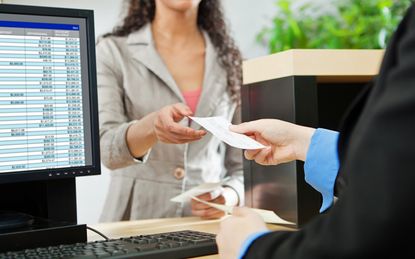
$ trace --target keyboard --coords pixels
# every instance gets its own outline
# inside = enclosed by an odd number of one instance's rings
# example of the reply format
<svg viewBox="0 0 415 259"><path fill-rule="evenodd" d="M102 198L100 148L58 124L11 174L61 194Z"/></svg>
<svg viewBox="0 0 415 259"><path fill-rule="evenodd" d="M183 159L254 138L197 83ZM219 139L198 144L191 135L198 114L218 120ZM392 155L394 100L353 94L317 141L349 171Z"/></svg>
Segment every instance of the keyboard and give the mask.
<svg viewBox="0 0 415 259"><path fill-rule="evenodd" d="M0 258L29 258L33 259L38 258L82 258L86 259L93 258L135 258L160 259L164 258L173 259L185 258L215 254L218 252L215 240L215 235L209 233L185 230L187 231L168 232L149 235L142 235L116 239L66 245L53 246L2 253L0 253Z"/></svg>

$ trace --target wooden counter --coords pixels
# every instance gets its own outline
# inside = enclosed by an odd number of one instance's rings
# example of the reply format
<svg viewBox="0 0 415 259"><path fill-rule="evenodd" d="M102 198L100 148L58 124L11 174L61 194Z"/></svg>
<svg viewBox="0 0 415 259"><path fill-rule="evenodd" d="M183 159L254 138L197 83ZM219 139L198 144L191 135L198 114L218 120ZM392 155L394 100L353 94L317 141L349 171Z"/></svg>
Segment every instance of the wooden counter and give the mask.
<svg viewBox="0 0 415 259"><path fill-rule="evenodd" d="M337 81L356 82L369 81L372 77L378 73L380 64L384 54L384 50L322 50L294 49L262 57L247 60L243 62L243 84L248 85L256 82L292 76L316 76L319 81Z"/></svg>

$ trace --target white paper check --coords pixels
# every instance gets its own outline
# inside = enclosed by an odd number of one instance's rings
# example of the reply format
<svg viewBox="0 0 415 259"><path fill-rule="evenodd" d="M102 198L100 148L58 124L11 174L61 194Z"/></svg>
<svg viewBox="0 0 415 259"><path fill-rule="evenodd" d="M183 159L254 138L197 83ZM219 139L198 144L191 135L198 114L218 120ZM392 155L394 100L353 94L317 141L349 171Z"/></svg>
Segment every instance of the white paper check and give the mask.
<svg viewBox="0 0 415 259"><path fill-rule="evenodd" d="M279 224L283 224L294 225L294 223L289 221L287 221L279 217L274 211L260 209L248 208L251 210L257 213L263 219L265 223ZM233 208L234 207L230 206L219 204L208 202L200 199L196 197L192 197L192 199L194 199L209 206L225 212L227 214L232 214Z"/></svg>
<svg viewBox="0 0 415 259"><path fill-rule="evenodd" d="M233 132L229 130L230 122L223 117L189 117L208 131L221 140L231 146L242 149L260 149L265 148L265 146L251 138L245 135Z"/></svg>
<svg viewBox="0 0 415 259"><path fill-rule="evenodd" d="M193 188L179 195L172 198L171 199L172 202L176 202L178 203L190 201L190 199L194 199L200 202L217 209L223 211L227 214L232 214L233 206L230 206L213 203L208 202L195 197L204 193L212 192L219 189L227 180L226 178L221 181L214 183L204 183ZM281 224L288 224L293 225L294 223L285 220L279 217L275 212L267 210L249 208L259 214L266 223Z"/></svg>
<svg viewBox="0 0 415 259"><path fill-rule="evenodd" d="M209 193L214 191L217 190L222 187L224 181L220 181L222 182L212 183L204 183L189 190L185 192L170 199L171 201L180 203L190 201L193 196L198 196L205 193Z"/></svg>

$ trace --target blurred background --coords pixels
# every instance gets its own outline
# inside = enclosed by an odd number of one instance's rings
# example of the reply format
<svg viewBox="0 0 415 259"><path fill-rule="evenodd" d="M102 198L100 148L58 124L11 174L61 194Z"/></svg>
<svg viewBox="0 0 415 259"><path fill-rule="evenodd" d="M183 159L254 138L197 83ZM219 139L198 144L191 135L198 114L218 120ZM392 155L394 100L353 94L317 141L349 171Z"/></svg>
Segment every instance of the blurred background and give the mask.
<svg viewBox="0 0 415 259"><path fill-rule="evenodd" d="M384 48L387 42L410 2L410 0L263 0L259 1L247 0L222 0L225 13L233 36L242 52L244 60L292 48ZM91 9L95 11L95 23L96 37L109 31L123 18L122 6L123 0L0 0L0 3L11 4L37 5L61 7ZM77 193L78 219L79 223L93 224L97 223L108 191L109 177L108 171L104 168L101 176L77 177Z"/></svg>
<svg viewBox="0 0 415 259"><path fill-rule="evenodd" d="M274 0L273 13L269 24L264 27L257 35L257 39L262 45L267 46L270 53L294 48L301 49L328 49L384 49L386 45L409 5L412 0L316 0L312 1L306 0Z"/></svg>

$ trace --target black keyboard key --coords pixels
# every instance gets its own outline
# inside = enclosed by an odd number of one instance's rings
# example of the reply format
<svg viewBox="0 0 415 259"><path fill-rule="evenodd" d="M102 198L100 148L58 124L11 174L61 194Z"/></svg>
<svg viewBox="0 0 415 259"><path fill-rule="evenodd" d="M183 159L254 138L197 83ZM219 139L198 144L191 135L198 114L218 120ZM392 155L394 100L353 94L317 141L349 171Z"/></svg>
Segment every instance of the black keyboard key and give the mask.
<svg viewBox="0 0 415 259"><path fill-rule="evenodd" d="M159 249L159 244L155 243L151 243L153 244L144 244L137 246L136 250L137 249L139 251L143 251L152 250Z"/></svg>

